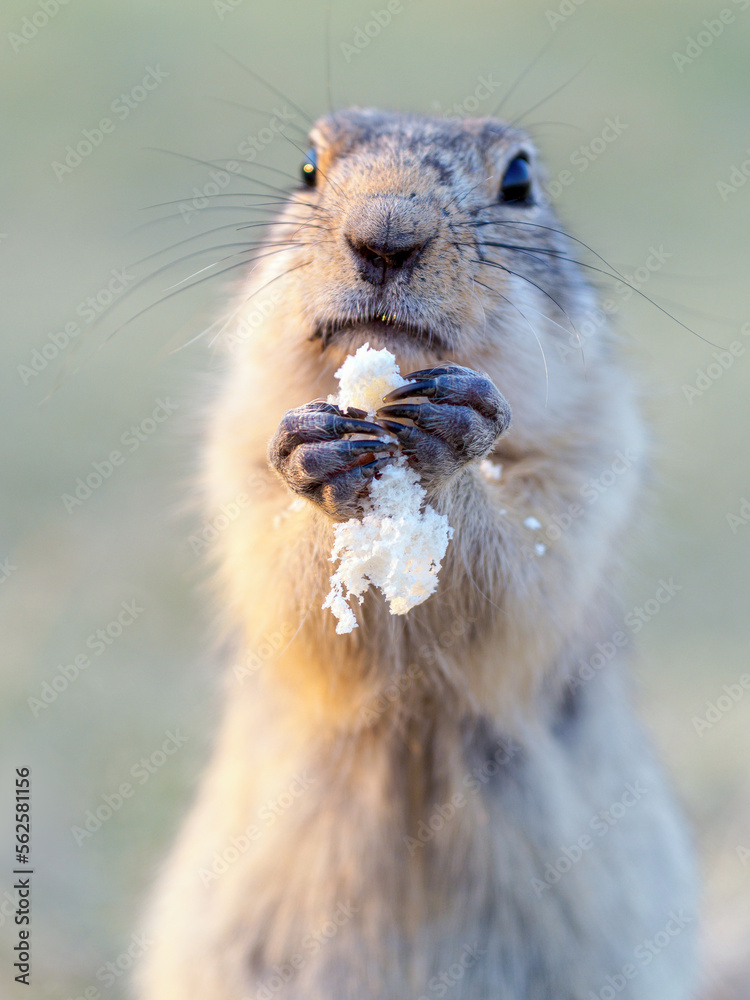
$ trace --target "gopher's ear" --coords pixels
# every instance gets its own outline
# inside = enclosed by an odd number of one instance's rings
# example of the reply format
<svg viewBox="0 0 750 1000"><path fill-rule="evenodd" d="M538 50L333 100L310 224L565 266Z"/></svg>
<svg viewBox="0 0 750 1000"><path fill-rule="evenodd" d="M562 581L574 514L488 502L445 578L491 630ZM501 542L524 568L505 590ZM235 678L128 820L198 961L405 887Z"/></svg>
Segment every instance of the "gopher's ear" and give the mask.
<svg viewBox="0 0 750 1000"><path fill-rule="evenodd" d="M336 139L336 131L332 126L331 119L322 119L310 130L309 137L311 146L314 151L317 165L322 176L324 176L340 150L341 142Z"/></svg>
<svg viewBox="0 0 750 1000"><path fill-rule="evenodd" d="M317 125L311 129L309 136L309 140L319 154L325 153L328 149L330 145L329 132Z"/></svg>

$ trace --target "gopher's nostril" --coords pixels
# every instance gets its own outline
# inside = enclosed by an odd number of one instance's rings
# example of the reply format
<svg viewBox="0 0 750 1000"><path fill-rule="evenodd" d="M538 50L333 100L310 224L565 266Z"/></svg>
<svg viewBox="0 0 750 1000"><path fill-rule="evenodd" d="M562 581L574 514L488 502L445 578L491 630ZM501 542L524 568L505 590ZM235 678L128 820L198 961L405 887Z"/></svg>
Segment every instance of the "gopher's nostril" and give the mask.
<svg viewBox="0 0 750 1000"><path fill-rule="evenodd" d="M409 270L414 266L421 252L429 241L412 242L406 245L403 238L385 243L379 243L373 240L366 241L348 234L346 240L364 280L374 284L383 284L398 273Z"/></svg>

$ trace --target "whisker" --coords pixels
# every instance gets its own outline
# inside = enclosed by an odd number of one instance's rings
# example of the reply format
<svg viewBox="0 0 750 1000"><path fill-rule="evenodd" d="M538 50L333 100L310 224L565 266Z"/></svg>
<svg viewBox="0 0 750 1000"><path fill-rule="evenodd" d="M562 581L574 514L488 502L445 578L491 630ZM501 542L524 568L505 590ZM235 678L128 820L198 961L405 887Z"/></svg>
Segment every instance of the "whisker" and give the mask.
<svg viewBox="0 0 750 1000"><path fill-rule="evenodd" d="M219 192L216 194L201 196L211 200L235 198L264 198L268 199L269 195L265 193L243 192ZM178 204L184 204L187 199L181 198L142 206L141 210L145 211ZM290 199L280 199L282 198L262 203L268 205L283 205L289 203Z"/></svg>
<svg viewBox="0 0 750 1000"><path fill-rule="evenodd" d="M217 102L259 115L269 119L274 117L274 112L247 105L241 102L217 96L209 95L203 99ZM307 136L307 130L293 122L288 122L292 127L297 129L303 136Z"/></svg>
<svg viewBox="0 0 750 1000"><path fill-rule="evenodd" d="M526 226L540 229L552 232L569 239L583 247L620 277L620 272L612 265L600 254L582 240L571 235L560 229L536 223L507 220L483 220L476 223L464 223L463 225L473 226L477 228L487 225L497 225Z"/></svg>
<svg viewBox="0 0 750 1000"><path fill-rule="evenodd" d="M312 126L314 122L313 118L303 109L286 95L258 73L247 66L221 46L215 43L217 48L226 56L238 66L272 92L292 106L300 115L304 119Z"/></svg>
<svg viewBox="0 0 750 1000"><path fill-rule="evenodd" d="M241 226L239 226L235 223L228 224L211 228L202 232L194 234L167 247L164 247L133 262L129 266L134 267L147 262L164 253L174 250L178 247L190 242L223 230L230 229L237 231L255 226L269 227L270 223L264 222ZM268 245L265 240L254 241L259 245ZM219 248L206 248L207 253L209 249L220 249ZM296 223L289 222L287 224L291 225Z"/></svg>
<svg viewBox="0 0 750 1000"><path fill-rule="evenodd" d="M498 117L502 108L521 82L522 82L532 69L536 67L542 57L553 43L557 35L553 33L534 58L525 67L512 83L510 87L492 112L492 117Z"/></svg>
<svg viewBox="0 0 750 1000"><path fill-rule="evenodd" d="M458 205L478 187L492 178L492 174L488 174L487 177L481 179L459 198L452 198L447 204L448 206L453 204Z"/></svg>
<svg viewBox="0 0 750 1000"><path fill-rule="evenodd" d="M275 246L275 244L266 244L260 243L254 247L248 248L238 253L227 255L196 271L172 285L166 287L164 291L179 287L198 275L226 261L240 256L244 253L253 253L261 247L270 246ZM256 257L251 258L244 262L249 264L266 258L293 248L299 245L295 240L266 254L260 254ZM226 246L240 246L244 244L228 244ZM196 256L197 254L186 255L189 257ZM186 258L184 257L180 262Z"/></svg>
<svg viewBox="0 0 750 1000"><path fill-rule="evenodd" d="M326 90L329 110L329 114L333 114L334 110L334 104L332 94L331 71L331 9L330 4L326 7L324 41L325 53L326 79Z"/></svg>
<svg viewBox="0 0 750 1000"><path fill-rule="evenodd" d="M567 319L580 344L581 340L577 330L566 310L561 305L548 291L528 277L505 266L498 263L477 258L471 262L475 263L482 264L500 269L525 281L543 293L560 311Z"/></svg>
<svg viewBox="0 0 750 1000"><path fill-rule="evenodd" d="M536 341L541 353L545 372L545 408L548 404L549 400L549 373L545 350L533 326L521 309L506 296L501 293L496 293L520 314L529 327Z"/></svg>
<svg viewBox="0 0 750 1000"><path fill-rule="evenodd" d="M238 231L250 228L261 227L266 227L276 225L295 225L299 228L313 228L322 230L330 233L332 228L315 223L298 220L278 220L275 222L259 222L246 224L237 227Z"/></svg>
<svg viewBox="0 0 750 1000"><path fill-rule="evenodd" d="M155 302L138 311L124 323L110 333L96 351L101 349L105 344L123 329L141 316L184 291L197 287L207 281L221 276L240 267L246 267L253 261L241 261L224 268L219 272L199 278L190 285L171 291ZM295 267L284 273L290 273ZM305 266L301 264L296 267Z"/></svg>
<svg viewBox="0 0 750 1000"><path fill-rule="evenodd" d="M244 205L234 206L230 205L216 206L210 206L200 209L200 215L211 212L222 212L231 211L236 213L253 212L258 212L262 209L264 210L259 214L264 214L266 209L273 207L270 203L267 205ZM156 219L148 220L129 230L128 235L132 235L146 229L151 228L163 222L168 222L182 218L181 212L174 212L160 217ZM269 226L273 224L273 219L257 224ZM279 208L275 207L273 215L279 215Z"/></svg>
<svg viewBox="0 0 750 1000"><path fill-rule="evenodd" d="M268 224L273 224L273 219L280 213L280 206L289 205L289 203L268 202L255 205L243 205L235 206L231 205L215 206L208 206L200 211L203 213L213 211L256 212L260 209L268 210L272 217ZM149 220L135 228L130 233L134 233L142 229L160 223L178 219L182 217L180 212L176 212L165 215L153 220Z"/></svg>
<svg viewBox="0 0 750 1000"><path fill-rule="evenodd" d="M594 58L593 55L585 65L577 71L551 93L536 103L529 109L510 123L511 127L516 127L529 115L549 101L566 88L580 75L589 67Z"/></svg>
<svg viewBox="0 0 750 1000"><path fill-rule="evenodd" d="M145 147L147 151L152 151L204 166L214 169L219 168L219 161L210 161L187 154L181 153L177 151L165 149L160 147ZM244 174L231 174L235 177L241 177L276 193L287 195L291 193L290 189L278 187L248 176ZM209 195L203 195L200 197L212 197Z"/></svg>
<svg viewBox="0 0 750 1000"><path fill-rule="evenodd" d="M305 266L309 266L312 262L308 260L300 263L276 276L257 289L242 302L225 322L214 338L211 342L212 345L230 323L239 313L251 299L277 280Z"/></svg>
<svg viewBox="0 0 750 1000"><path fill-rule="evenodd" d="M715 344L681 321L673 314L618 273L613 274L603 269L579 260L561 256L560 259L566 260L601 275L620 282L631 290L635 292L674 322L707 344L718 349L726 349L721 345ZM494 244L490 243L485 245L494 246L492 245L503 246L502 244ZM510 247L506 248L515 249Z"/></svg>

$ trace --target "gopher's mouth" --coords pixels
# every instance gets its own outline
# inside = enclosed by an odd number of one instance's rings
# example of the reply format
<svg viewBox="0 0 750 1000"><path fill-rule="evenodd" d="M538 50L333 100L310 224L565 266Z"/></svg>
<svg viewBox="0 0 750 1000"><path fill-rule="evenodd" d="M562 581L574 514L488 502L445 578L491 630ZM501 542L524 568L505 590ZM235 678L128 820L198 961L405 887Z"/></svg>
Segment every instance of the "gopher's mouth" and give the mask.
<svg viewBox="0 0 750 1000"><path fill-rule="evenodd" d="M328 320L318 323L309 339L313 340L320 339L322 352L334 341L345 340L351 344L368 339L388 347L418 346L433 351L443 352L449 349L449 345L444 335L429 325L412 321L402 321L395 314L373 313L350 319Z"/></svg>

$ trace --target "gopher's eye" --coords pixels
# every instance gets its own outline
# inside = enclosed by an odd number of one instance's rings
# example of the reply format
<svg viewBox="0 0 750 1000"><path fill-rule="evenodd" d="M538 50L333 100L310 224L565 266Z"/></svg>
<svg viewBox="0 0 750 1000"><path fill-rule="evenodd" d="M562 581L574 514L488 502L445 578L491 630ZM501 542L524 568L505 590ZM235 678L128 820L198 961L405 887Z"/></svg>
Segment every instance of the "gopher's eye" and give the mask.
<svg viewBox="0 0 750 1000"><path fill-rule="evenodd" d="M526 155L519 155L514 158L507 167L501 183L500 196L500 201L507 203L529 203L531 199L531 168Z"/></svg>
<svg viewBox="0 0 750 1000"><path fill-rule="evenodd" d="M313 146L307 152L305 160L302 165L301 170L302 179L304 184L309 187L315 187L317 179L317 155Z"/></svg>

